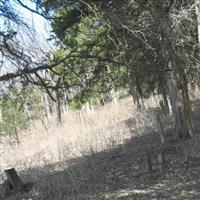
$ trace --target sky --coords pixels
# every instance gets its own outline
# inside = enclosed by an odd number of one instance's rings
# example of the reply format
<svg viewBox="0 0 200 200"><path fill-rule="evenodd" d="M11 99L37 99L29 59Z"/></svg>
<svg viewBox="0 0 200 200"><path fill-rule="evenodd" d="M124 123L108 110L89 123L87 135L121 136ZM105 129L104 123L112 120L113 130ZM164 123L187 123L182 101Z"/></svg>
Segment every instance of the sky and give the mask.
<svg viewBox="0 0 200 200"><path fill-rule="evenodd" d="M49 23L46 19L41 16L37 14L33 13L27 9L22 7L23 6L18 6L16 3L16 9L19 10L20 15L21 15L24 19L31 27L35 29L36 33L36 39L39 43L41 45L45 45L44 51L51 47L47 47L50 45L48 41L47 40L50 36L50 28L51 30ZM33 3L29 3L31 2L26 0L22 2L25 3L30 2L27 4L25 4L29 7L34 9L35 8L35 4Z"/></svg>
<svg viewBox="0 0 200 200"><path fill-rule="evenodd" d="M48 24L47 20L45 19L41 16L37 14L33 13L25 8L21 7L18 8L21 15L30 25L33 25L40 35L47 39L49 36L49 35L48 31L50 30L50 26ZM28 6L31 8L34 8L34 4L30 4L29 2Z"/></svg>
<svg viewBox="0 0 200 200"><path fill-rule="evenodd" d="M34 37L30 38L30 31L28 30L24 30L24 28L19 26L20 27L13 27L13 29L17 31L17 38L19 42L23 47L23 49L28 50L32 50L30 51L36 52L35 57L33 55L32 59L35 61L41 61L44 56L46 52L49 52L49 50L55 48L55 47L51 42L47 40L50 36L50 32L51 28L49 23L46 19L41 16L30 11L15 3L15 0L10 0L10 1L13 5L14 8L17 12L23 19L34 31ZM17 70L13 64L9 61L6 60L6 56L2 59L4 60L3 65L0 65L0 76L7 73L16 71ZM0 82L0 96L3 91L6 87L7 84L3 82ZM0 16L0 30L4 32L4 21ZM22 0L23 4L29 2L29 4L26 5L30 7L30 8L34 8L34 4L30 4L30 3L30 0ZM42 51L37 50L42 48Z"/></svg>
<svg viewBox="0 0 200 200"><path fill-rule="evenodd" d="M24 27L20 27L14 25L13 29L17 31L17 38L19 42L23 47L23 49L34 52L36 52L32 58L32 59L36 61L40 61L46 52L53 48L53 44L51 43L47 40L50 36L50 32L51 28L49 23L46 19L39 15L32 12L16 3L15 0L11 0L11 2L13 7L22 19L30 26L30 30L24 30ZM14 70L11 63L5 62L3 67L0 68L0 75ZM33 9L35 8L35 4L30 2L30 0L23 0L21 1L29 7ZM0 25L3 32L3 21L0 17ZM33 34L29 31L32 30ZM43 51L39 51L40 48ZM25 3L29 2L28 4Z"/></svg>

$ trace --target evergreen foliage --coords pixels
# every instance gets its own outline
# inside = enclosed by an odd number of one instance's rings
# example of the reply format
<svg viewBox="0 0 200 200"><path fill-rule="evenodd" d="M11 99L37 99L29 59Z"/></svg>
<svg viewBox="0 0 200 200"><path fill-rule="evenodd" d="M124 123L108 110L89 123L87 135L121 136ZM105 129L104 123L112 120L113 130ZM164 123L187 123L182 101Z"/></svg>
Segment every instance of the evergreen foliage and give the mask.
<svg viewBox="0 0 200 200"><path fill-rule="evenodd" d="M10 91L6 93L0 101L1 120L0 125L0 132L5 133L9 133L10 135L15 134L20 130L26 128L28 124L28 118L27 114L26 114L23 106L24 102L23 96L15 91Z"/></svg>

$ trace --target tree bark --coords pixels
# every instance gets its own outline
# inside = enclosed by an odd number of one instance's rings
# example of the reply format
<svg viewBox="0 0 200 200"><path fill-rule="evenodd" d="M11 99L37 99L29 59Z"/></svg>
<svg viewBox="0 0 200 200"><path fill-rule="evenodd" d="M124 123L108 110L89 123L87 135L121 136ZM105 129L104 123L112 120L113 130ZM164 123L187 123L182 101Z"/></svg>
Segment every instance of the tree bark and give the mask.
<svg viewBox="0 0 200 200"><path fill-rule="evenodd" d="M166 75L167 86L168 88L172 110L173 119L175 127L176 134L180 137L184 138L189 137L193 135L193 125L191 111L190 101L188 93L187 79L184 70L173 46L172 36L169 18L169 8L166 0L154 0L153 2L155 14L155 18L160 36L160 42Z"/></svg>
<svg viewBox="0 0 200 200"><path fill-rule="evenodd" d="M16 141L19 146L20 142L17 129L18 128L14 127L14 132Z"/></svg>
<svg viewBox="0 0 200 200"><path fill-rule="evenodd" d="M129 72L129 78L130 90L135 106L137 110L141 110L142 106L140 101L140 97L138 89L138 84L136 79L137 79L136 75L132 69L130 69Z"/></svg>
<svg viewBox="0 0 200 200"><path fill-rule="evenodd" d="M200 47L200 0L196 0L195 4L196 2L195 6L196 10L197 26L198 36L198 42Z"/></svg>
<svg viewBox="0 0 200 200"><path fill-rule="evenodd" d="M3 123L2 110L0 106L0 124Z"/></svg>
<svg viewBox="0 0 200 200"><path fill-rule="evenodd" d="M57 125L60 126L62 122L61 117L61 108L60 93L58 87L56 90L56 115Z"/></svg>
<svg viewBox="0 0 200 200"><path fill-rule="evenodd" d="M45 109L45 114L47 117L47 119L50 119L50 117L53 112L52 106L52 102L50 101L52 101L48 95L49 94L44 93L42 96Z"/></svg>
<svg viewBox="0 0 200 200"><path fill-rule="evenodd" d="M165 139L164 135L165 135L163 124L161 120L161 117L159 113L157 113L156 117L158 129L161 143L163 146L165 143Z"/></svg>
<svg viewBox="0 0 200 200"><path fill-rule="evenodd" d="M161 92L164 105L164 111L166 115L170 112L169 105L167 97L167 90L165 84L164 86L164 81L162 80L160 80L161 84ZM164 78L163 75L162 77Z"/></svg>

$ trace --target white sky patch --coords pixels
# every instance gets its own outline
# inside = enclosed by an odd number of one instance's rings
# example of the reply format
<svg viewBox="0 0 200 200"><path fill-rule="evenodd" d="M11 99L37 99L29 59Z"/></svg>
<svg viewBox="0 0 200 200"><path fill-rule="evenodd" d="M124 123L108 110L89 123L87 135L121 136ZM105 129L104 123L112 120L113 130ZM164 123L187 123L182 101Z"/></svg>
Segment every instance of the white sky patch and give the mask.
<svg viewBox="0 0 200 200"><path fill-rule="evenodd" d="M23 7L16 4L16 9L19 10L20 16L22 16L25 22L30 25L31 28L32 26L34 33L35 31L35 41L34 41L38 46L36 46L42 48L42 50L46 52L51 48L52 48L50 43L46 40L50 37L50 32L51 28L49 23L46 19L39 15L35 13L33 13L27 9ZM29 4L26 5L29 7L35 9L35 5L33 2L32 5L29 1Z"/></svg>
<svg viewBox="0 0 200 200"><path fill-rule="evenodd" d="M49 35L50 25L49 25L47 20L41 16L37 14L33 13L25 8L21 7L20 6L20 11L19 11L21 16L23 16L24 20L29 24L33 26L37 32L39 34L46 39L50 36Z"/></svg>
<svg viewBox="0 0 200 200"><path fill-rule="evenodd" d="M47 40L50 36L50 32L51 28L49 21L37 14L32 12L18 4L15 0L12 1L12 7L13 7L15 11L19 16L30 28L27 28L23 26L17 25L13 22L11 28L15 31L17 32L17 38L19 45L23 47L24 52L25 52L31 56L32 60L38 62L40 62L44 57L46 53L50 51L50 49L55 48L52 43L51 43ZM5 74L5 73L15 71L16 69L12 63L5 61L6 57L4 60L4 66L0 67L0 75ZM35 4L30 2L30 0L26 0L22 1L24 4L32 9L35 9ZM3 31L4 24L4 20L0 18L0 23L2 31Z"/></svg>

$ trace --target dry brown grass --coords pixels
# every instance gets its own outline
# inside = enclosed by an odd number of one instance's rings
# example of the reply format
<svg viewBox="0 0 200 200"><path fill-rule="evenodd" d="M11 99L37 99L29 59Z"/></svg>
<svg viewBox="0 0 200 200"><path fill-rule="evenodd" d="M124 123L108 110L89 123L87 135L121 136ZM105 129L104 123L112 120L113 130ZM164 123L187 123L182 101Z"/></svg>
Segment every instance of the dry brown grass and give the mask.
<svg viewBox="0 0 200 200"><path fill-rule="evenodd" d="M0 149L0 173L2 173L4 169L14 167L20 170L31 167L33 167L60 162L64 160L102 151L106 149L110 149L122 143L134 134L139 134L137 129L143 127L156 129L154 122L154 116L149 115L148 111L140 112L135 111L131 96L120 100L116 103L110 103L102 107L99 106L92 110L84 109L80 111L68 111L63 114L63 123L61 127L56 126L55 120L55 116L51 116L48 122L44 119L38 120L33 120L29 128L19 134L20 145L17 144L14 138L6 137L8 138L1 138ZM149 109L158 106L158 104L160 97L152 97L145 101L145 107ZM191 96L193 100L197 99L200 95L200 91L197 89ZM130 127L134 127L134 130L130 131Z"/></svg>
<svg viewBox="0 0 200 200"><path fill-rule="evenodd" d="M44 126L45 120L35 120L27 130L19 134L20 144L19 146L9 138L4 138L1 142L1 152L0 156L1 162L1 174L5 168L15 167L20 172L24 181L36 181L37 183L35 187L30 194L28 194L27 198L33 197L37 200L46 199L54 199L55 195L63 194L67 191L73 191L77 194L85 188L85 183L92 184L92 177L102 173L94 170L101 170L101 165L104 170L104 161L109 169L101 174L104 174L115 183L114 179L121 176L120 174L123 169L123 161L115 164L110 157L107 162L106 156L114 155L111 150L125 143L135 136L143 134L142 128L150 132L155 132L157 128L154 115L146 110L139 112L135 111L131 97L119 100L117 104L110 103L102 107L96 107L94 110L70 111L63 113L63 123L61 127L56 126L55 120L55 116L52 116L48 123ZM133 172L138 170L134 170L134 165L136 164L134 155L139 151L136 147L131 146L124 165L133 161L131 165ZM145 107L149 110L158 106L160 97L152 97L145 101ZM95 160L95 155L106 155L101 164ZM109 187L110 182L107 183L106 177L102 177L103 184ZM200 96L198 92L192 97L194 101ZM15 197L15 199L21 199L22 194L18 193ZM134 183L131 179L132 175L125 178L131 183ZM118 165L118 171L111 172L115 169L115 165ZM85 199L94 199L93 197L85 196ZM22 171L26 171L25 177ZM73 163L73 158L75 161L75 166ZM101 180L101 176L96 179ZM98 156L98 160L102 160ZM134 195L137 192L133 191ZM13 196L10 197L13 200ZM143 150L146 151L145 147ZM78 164L76 163L78 159Z"/></svg>
<svg viewBox="0 0 200 200"><path fill-rule="evenodd" d="M60 162L67 159L74 158L112 148L122 143L134 133L130 131L130 127L128 119L132 118L134 115L136 120L134 125L138 128L142 126L151 126L152 122L149 118L147 113L142 114L135 111L131 98L126 98L118 101L118 104L110 103L102 107L97 107L93 110L70 111L63 113L63 123L61 127L56 126L55 120L55 116L52 116L48 123L44 124L45 120L34 120L30 126L29 129L19 134L20 145L17 145L14 139L8 138L2 138L0 159L1 165L1 172L7 168L14 167L21 171L22 169L33 167ZM155 107L156 105L154 98L150 98L146 103L146 107Z"/></svg>

